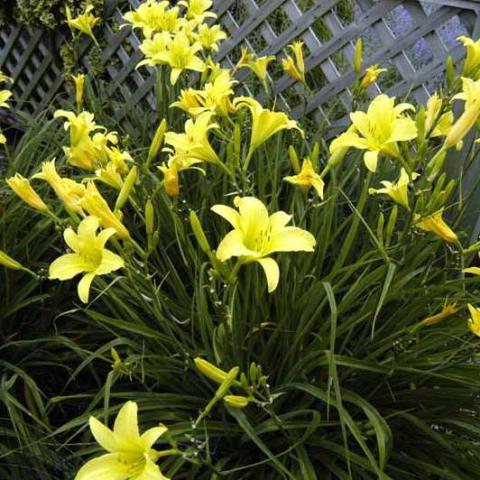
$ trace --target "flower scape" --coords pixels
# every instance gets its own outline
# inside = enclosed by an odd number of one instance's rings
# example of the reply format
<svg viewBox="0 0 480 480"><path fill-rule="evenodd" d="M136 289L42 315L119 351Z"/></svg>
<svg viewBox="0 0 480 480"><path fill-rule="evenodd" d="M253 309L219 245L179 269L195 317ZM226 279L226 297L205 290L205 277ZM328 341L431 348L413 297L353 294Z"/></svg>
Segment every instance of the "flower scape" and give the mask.
<svg viewBox="0 0 480 480"><path fill-rule="evenodd" d="M69 448L67 477L77 480L260 479L478 479L480 468L480 422L478 349L480 333L478 237L470 201L458 185L459 155L472 162L477 157L480 110L480 43L463 36L458 39L467 48L464 66L457 73L449 62L445 81L423 106L382 93L366 101L368 88L389 70L378 64L364 65L360 40L355 47L355 109L345 117L346 126L337 136L329 136L306 119L278 109L268 70L275 67L308 97L309 90L303 41L296 40L280 56L253 54L246 46L229 69L215 60L227 36L216 20L211 0L161 1L147 0L125 14L119 32L130 29L140 38L138 70L155 72L157 111L141 135L126 134L122 122L141 123L137 116L118 121L95 95L95 78L82 71L73 76L74 95L11 148L2 196L8 199L1 228L17 231L18 241L3 233L0 262L5 268L5 320L27 304L31 315L51 309L54 326L27 340L5 333L9 353L33 343L43 357L27 354L2 377L1 394L10 403L9 412L18 424L28 410L39 435L30 437L26 425L13 429L25 445L46 445L44 437ZM90 3L76 18L68 8L65 19L75 41L97 41L98 20ZM42 391L35 380L40 365L64 370L61 392ZM0 90L0 109L14 101L10 90ZM0 132L0 144L9 144Z"/></svg>

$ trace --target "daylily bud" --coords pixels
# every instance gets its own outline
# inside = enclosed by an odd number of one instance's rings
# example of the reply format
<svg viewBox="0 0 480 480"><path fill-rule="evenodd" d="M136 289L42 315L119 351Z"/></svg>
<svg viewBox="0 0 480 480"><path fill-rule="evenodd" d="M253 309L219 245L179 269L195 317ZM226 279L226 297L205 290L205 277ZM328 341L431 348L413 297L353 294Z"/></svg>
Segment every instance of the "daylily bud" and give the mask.
<svg viewBox="0 0 480 480"><path fill-rule="evenodd" d="M363 43L361 38L358 38L358 39L355 45L354 64L354 70L357 75L361 72L362 57Z"/></svg>
<svg viewBox="0 0 480 480"><path fill-rule="evenodd" d="M45 213L49 211L47 206L40 197L31 186L29 180L17 173L14 177L11 177L5 181L17 196L18 195L23 201L36 210L40 211Z"/></svg>
<svg viewBox="0 0 480 480"><path fill-rule="evenodd" d="M385 217L383 213L384 212L380 212L379 217L377 223L377 238L381 245L383 242L383 237L384 237L383 233L384 231Z"/></svg>
<svg viewBox="0 0 480 480"><path fill-rule="evenodd" d="M201 249L207 254L211 252L211 248L207 239L200 221L195 211L191 210L189 215L191 226L198 243L199 243Z"/></svg>
<svg viewBox="0 0 480 480"><path fill-rule="evenodd" d="M178 172L174 166L169 168L162 170L164 174L164 185L165 191L169 197L178 197L180 189L179 183Z"/></svg>
<svg viewBox="0 0 480 480"><path fill-rule="evenodd" d="M446 59L446 72L447 84L450 89L453 85L455 81L455 69L453 61L453 58L449 55Z"/></svg>
<svg viewBox="0 0 480 480"><path fill-rule="evenodd" d="M464 112L456 122L455 122L447 136L444 143L444 148L447 149L458 144L468 133L475 124L480 114L480 100L479 100L470 106L467 106Z"/></svg>
<svg viewBox="0 0 480 480"><path fill-rule="evenodd" d="M133 189L137 179L137 167L133 166L127 176L124 182L116 201L115 210L121 210L125 204L129 197L132 190Z"/></svg>
<svg viewBox="0 0 480 480"><path fill-rule="evenodd" d="M146 231L147 235L151 235L153 233L154 229L154 209L152 201L148 199L145 205L145 223Z"/></svg>
<svg viewBox="0 0 480 480"><path fill-rule="evenodd" d="M318 165L318 161L320 152L320 144L317 142L315 142L310 156L312 163L313 167L316 169Z"/></svg>
<svg viewBox="0 0 480 480"><path fill-rule="evenodd" d="M146 165L147 170L150 166L152 161L157 155L163 143L165 133L167 128L167 123L165 118L160 123L157 129L149 149Z"/></svg>
<svg viewBox="0 0 480 480"><path fill-rule="evenodd" d="M111 350L111 355L113 360L112 369L117 370L115 369L119 369L122 365L122 362L118 353L115 348L112 347Z"/></svg>
<svg viewBox="0 0 480 480"><path fill-rule="evenodd" d="M85 76L84 74L80 74L75 76L73 74L71 78L73 79L75 87L75 99L77 107L80 110L82 106L83 100L85 81Z"/></svg>
<svg viewBox="0 0 480 480"><path fill-rule="evenodd" d="M196 367L203 375L217 383L222 384L227 377L227 372L220 369L209 362L197 356L194 361Z"/></svg>
<svg viewBox="0 0 480 480"><path fill-rule="evenodd" d="M218 399L222 399L226 394L234 382L239 372L239 367L233 367L227 374L224 380L220 386L217 390L215 394L215 398Z"/></svg>
<svg viewBox="0 0 480 480"><path fill-rule="evenodd" d="M398 213L398 206L396 205L395 204L391 211L389 219L387 224L385 240L385 244L387 247L390 245L391 241L394 231L397 219Z"/></svg>
<svg viewBox="0 0 480 480"><path fill-rule="evenodd" d="M235 124L234 133L234 150L235 156L238 160L240 158L241 144L241 128L239 124Z"/></svg>
<svg viewBox="0 0 480 480"><path fill-rule="evenodd" d="M291 144L288 149L288 152L292 168L297 175L300 171L300 166L298 156L295 149Z"/></svg>
<svg viewBox="0 0 480 480"><path fill-rule="evenodd" d="M250 400L246 397L237 395L226 395L223 399L226 405L233 408L240 409L244 408L248 405L249 401Z"/></svg>
<svg viewBox="0 0 480 480"><path fill-rule="evenodd" d="M348 153L349 147L342 147L335 149L335 150L330 156L327 162L327 166L331 169L335 169L344 159L347 153Z"/></svg>
<svg viewBox="0 0 480 480"><path fill-rule="evenodd" d="M425 137L426 114L425 107L421 106L418 111L416 119L416 123L418 134L418 138L420 139L424 139Z"/></svg>
<svg viewBox="0 0 480 480"><path fill-rule="evenodd" d="M0 265L2 265L7 268L15 270L24 270L24 267L18 262L9 256L4 252L0 250Z"/></svg>

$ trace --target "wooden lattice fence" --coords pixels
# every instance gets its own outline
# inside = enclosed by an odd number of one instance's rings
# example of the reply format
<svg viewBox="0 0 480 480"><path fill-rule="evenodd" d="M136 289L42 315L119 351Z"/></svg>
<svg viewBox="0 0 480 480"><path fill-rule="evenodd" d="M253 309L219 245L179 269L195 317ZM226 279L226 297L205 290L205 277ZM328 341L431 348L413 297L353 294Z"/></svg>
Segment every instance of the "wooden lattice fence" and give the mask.
<svg viewBox="0 0 480 480"><path fill-rule="evenodd" d="M382 90L394 95L410 94L418 101L425 101L436 79L442 75L445 57L449 53L458 63L464 51L454 39L463 33L476 39L480 34L480 3L473 0L434 0L426 1L404 0L216 0L214 4L220 22L229 35L218 53L218 61L233 66L239 55L240 46L245 46L261 55L272 54L281 55L289 43L297 38L303 39L308 53L306 63L313 92L307 98L295 85L291 89L292 80L279 70L272 71L273 92L277 97L278 105L289 110L294 117L303 112L326 118L326 111L331 120L333 108L340 119L350 106L350 85L354 75L352 69L354 43L360 36L365 42L365 65L376 63L394 66L378 83L369 89L372 96ZM0 33L0 69L14 79L13 90L19 106L25 111L34 112L44 108L63 89L64 81L58 51L64 38L62 34L33 31L18 27L2 27ZM105 24L107 45L100 60L105 65L109 95L146 108L153 105L154 74L146 69L136 70L135 66L142 57L138 50L139 38L128 28L119 30L111 26L122 21L122 12L139 5L140 0L125 0L120 2L108 1L106 9L114 21ZM238 77L242 80L248 73L243 69Z"/></svg>

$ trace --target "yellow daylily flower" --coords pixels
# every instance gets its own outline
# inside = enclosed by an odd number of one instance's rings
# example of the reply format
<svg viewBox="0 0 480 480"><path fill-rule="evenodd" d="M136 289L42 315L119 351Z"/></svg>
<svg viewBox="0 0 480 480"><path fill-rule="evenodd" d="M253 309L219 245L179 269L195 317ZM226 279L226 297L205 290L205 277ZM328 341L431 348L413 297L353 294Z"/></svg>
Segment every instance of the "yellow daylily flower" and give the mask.
<svg viewBox="0 0 480 480"><path fill-rule="evenodd" d="M134 11L127 12L124 16L124 20L131 24L134 29L137 28L141 29L145 38L149 39L153 33L160 30L159 26L162 22L162 18L164 15L166 10L169 5L169 1L162 1L158 2L154 0L147 0L140 4L138 8Z"/></svg>
<svg viewBox="0 0 480 480"><path fill-rule="evenodd" d="M385 68L381 68L376 64L372 65L365 70L365 73L360 85L363 88L367 88L374 83L375 83L381 73L385 72L388 70Z"/></svg>
<svg viewBox="0 0 480 480"><path fill-rule="evenodd" d="M230 99L234 92L233 87L238 82L232 79L229 70L222 70L213 81L206 84L204 90L198 91L198 94L202 104L202 109L225 117L236 110Z"/></svg>
<svg viewBox="0 0 480 480"><path fill-rule="evenodd" d="M370 188L369 191L370 194L385 194L392 198L393 201L403 206L408 210L410 210L408 196L408 186L410 182L415 180L419 175L416 173L412 173L411 180L408 174L404 168L402 168L400 174L399 179L395 182L385 181L381 181L383 188L378 189Z"/></svg>
<svg viewBox="0 0 480 480"><path fill-rule="evenodd" d="M16 172L15 176L6 179L6 182L15 194L18 196L26 203L34 209L44 213L47 213L49 210L47 206L38 194L32 187L28 179L24 178L23 176Z"/></svg>
<svg viewBox="0 0 480 480"><path fill-rule="evenodd" d="M212 0L181 0L178 4L187 7L186 18L190 20L193 19L198 21L196 22L202 22L206 18L216 18L217 16L215 13L207 11L212 7L213 3Z"/></svg>
<svg viewBox="0 0 480 480"><path fill-rule="evenodd" d="M205 68L205 63L195 54L203 48L197 41L191 44L186 34L181 31L168 43L163 51L158 52L156 57L158 62L168 64L171 68L171 74L170 79L172 86L176 83L180 74L185 70L190 70L199 72L203 72ZM152 65L156 63L153 60L148 58L139 64L143 64Z"/></svg>
<svg viewBox="0 0 480 480"><path fill-rule="evenodd" d="M78 144L93 132L103 128L97 125L94 120L94 114L84 111L77 115L74 112L62 110L57 110L54 114L54 118L66 118L64 125L65 130L69 130L70 134L70 141L71 145L76 145Z"/></svg>
<svg viewBox="0 0 480 480"><path fill-rule="evenodd" d="M108 204L98 190L94 182L91 181L87 183L84 196L81 201L81 205L88 214L98 218L103 228L113 228L120 239L126 239L130 237L130 234L119 218L113 213Z"/></svg>
<svg viewBox="0 0 480 480"><path fill-rule="evenodd" d="M97 235L96 232L99 227L99 221L95 216L90 216L81 221L78 227L78 234L71 228L67 228L64 232L64 240L73 253L68 253L58 258L50 265L49 272L49 279L62 281L71 279L81 273L86 273L80 281L77 289L80 300L84 303L88 303L90 287L95 276L107 274L124 267L124 262L121 257L106 249L105 245L109 238L117 232L112 228L107 228Z"/></svg>
<svg viewBox="0 0 480 480"><path fill-rule="evenodd" d="M98 43L93 33L94 26L98 23L100 19L96 17L91 13L94 8L93 5L88 5L83 13L74 18L73 18L70 10L68 6L66 7L67 23L72 31L75 29L87 35L98 45Z"/></svg>
<svg viewBox="0 0 480 480"><path fill-rule="evenodd" d="M0 145L5 144L7 141L6 137L0 132Z"/></svg>
<svg viewBox="0 0 480 480"><path fill-rule="evenodd" d="M320 175L316 172L310 159L311 158L306 157L303 162L300 172L298 175L284 177L284 180L288 182L299 186L304 192L308 192L309 189L313 187L320 198L323 199L324 193L324 182Z"/></svg>
<svg viewBox="0 0 480 480"><path fill-rule="evenodd" d="M303 53L303 41L296 41L291 45L289 47L293 52L295 59L288 55L282 60L282 67L284 71L294 79L301 82L305 84L306 83L305 76L305 69Z"/></svg>
<svg viewBox="0 0 480 480"><path fill-rule="evenodd" d="M178 100L170 105L170 109L176 107L181 109L190 115L195 116L205 111L205 110L200 102L201 97L199 91L192 88L182 89Z"/></svg>
<svg viewBox="0 0 480 480"><path fill-rule="evenodd" d="M178 452L172 450L161 452L157 451L152 448L158 439L169 429L161 424L146 431L140 435L138 424L138 405L132 401L128 401L122 407L116 417L113 431L92 416L89 420L90 429L95 439L108 453L88 461L79 471L73 480L170 480L162 474L159 468L155 463L159 457Z"/></svg>
<svg viewBox="0 0 480 480"><path fill-rule="evenodd" d="M71 77L74 83L75 89L75 100L77 107L77 108L81 108L83 101L84 90L85 82L85 75L83 74L80 74L76 75L72 75Z"/></svg>
<svg viewBox="0 0 480 480"><path fill-rule="evenodd" d="M116 189L120 191L123 185L123 180L121 175L113 162L109 162L106 166L95 171L96 179Z"/></svg>
<svg viewBox="0 0 480 480"><path fill-rule="evenodd" d="M457 37L457 41L460 41L465 46L466 50L466 56L463 67L462 75L467 76L471 76L475 79L479 78L480 70L480 40L475 41L468 37L464 36Z"/></svg>
<svg viewBox="0 0 480 480"><path fill-rule="evenodd" d="M89 420L90 429L95 439L108 453L87 462L79 471L74 480L170 480L161 473L159 468L155 463L159 457L178 452L172 450L161 452L154 450L153 446L160 437L168 431L167 427L161 424L146 431L140 435L138 424L138 405L132 401L128 401L120 409L115 420L113 431L92 416Z"/></svg>
<svg viewBox="0 0 480 480"><path fill-rule="evenodd" d="M421 323L428 326L434 325L440 322L444 319L456 313L458 310L456 303L451 303L444 306L440 312L431 316L424 318Z"/></svg>
<svg viewBox="0 0 480 480"><path fill-rule="evenodd" d="M221 41L227 38L226 34L219 25L214 25L210 27L207 25L203 24L198 27L197 39L203 48L207 50L211 50L217 52L219 48L217 44Z"/></svg>
<svg viewBox="0 0 480 480"><path fill-rule="evenodd" d="M7 101L12 95L12 92L8 90L0 90L0 108L9 108Z"/></svg>
<svg viewBox="0 0 480 480"><path fill-rule="evenodd" d="M267 71L269 63L275 60L275 56L267 56L257 57L253 54L249 53L246 47L242 47L242 51L240 59L235 68L247 68L251 70L262 82L266 82L267 75Z"/></svg>
<svg viewBox="0 0 480 480"><path fill-rule="evenodd" d="M272 292L276 289L279 279L279 268L277 263L270 255L276 252L302 251L313 252L316 244L316 240L311 233L298 227L286 226L290 221L292 216L282 211L277 212L269 216L267 209L261 201L254 197L235 197L234 204L239 211L225 205L216 205L212 207L212 211L223 217L232 225L233 229L226 235L217 248L216 255L219 260L223 262L233 257L238 257L241 264L259 262L266 276L268 287L268 292Z"/></svg>
<svg viewBox="0 0 480 480"><path fill-rule="evenodd" d="M180 191L179 178L179 172L190 169L195 165L202 162L200 160L179 155L171 156L167 163L158 167L164 176L164 187L168 196L173 197L178 196ZM203 170L199 169L198 170L203 172Z"/></svg>
<svg viewBox="0 0 480 480"><path fill-rule="evenodd" d="M372 172L376 171L379 155L384 154L397 159L401 157L397 142L412 140L417 137L417 128L414 120L403 115L406 110L414 110L413 106L407 103L402 103L395 106L395 99L383 94L376 97L371 103L366 112L357 111L349 114L354 128L338 136L330 145L330 154L335 153L339 148L350 147L365 150L364 161L367 168Z"/></svg>
<svg viewBox="0 0 480 480"><path fill-rule="evenodd" d="M468 327L471 332L472 333L477 336L480 337L480 308L473 307L471 304L467 304L471 316L468 320Z"/></svg>
<svg viewBox="0 0 480 480"><path fill-rule="evenodd" d="M458 242L458 237L450 228L443 219L443 210L439 210L439 211L425 218L416 217L417 221L414 225L425 231L429 231L443 240L448 243L454 243Z"/></svg>
<svg viewBox="0 0 480 480"><path fill-rule="evenodd" d="M220 128L217 123L210 123L212 115L209 111L201 114L195 119L190 119L185 122L185 133L165 132L165 144L169 145L173 148L167 148L164 150L172 152L180 157L193 159L195 160L213 163L220 165L221 161L209 142L208 137L208 132L212 129Z"/></svg>
<svg viewBox="0 0 480 480"><path fill-rule="evenodd" d="M425 131L428 137L433 137L446 136L449 132L453 123L453 112L449 111L444 113L439 117L443 104L442 100L438 94L434 93L427 102L427 105L425 119Z"/></svg>
<svg viewBox="0 0 480 480"><path fill-rule="evenodd" d="M452 98L466 101L463 113L453 125L447 135L444 144L444 148L449 148L456 145L463 140L463 139L473 127L480 115L480 80L475 81L469 78L463 77L462 79L463 91Z"/></svg>
<svg viewBox="0 0 480 480"><path fill-rule="evenodd" d="M58 198L62 201L66 208L77 213L83 214L83 210L81 205L81 201L85 193L85 186L74 181L74 180L67 178L63 178L57 173L55 165L55 158L50 161L43 162L41 171L32 177L43 180L47 182L55 192Z"/></svg>
<svg viewBox="0 0 480 480"><path fill-rule="evenodd" d="M252 118L251 137L249 151L247 158L249 159L255 150L272 136L281 131L287 129L297 129L303 137L303 132L296 121L292 120L283 112L277 112L263 108L261 104L254 99L249 97L238 97L234 102L234 106L239 108L248 107L250 110ZM248 166L248 160L244 163Z"/></svg>

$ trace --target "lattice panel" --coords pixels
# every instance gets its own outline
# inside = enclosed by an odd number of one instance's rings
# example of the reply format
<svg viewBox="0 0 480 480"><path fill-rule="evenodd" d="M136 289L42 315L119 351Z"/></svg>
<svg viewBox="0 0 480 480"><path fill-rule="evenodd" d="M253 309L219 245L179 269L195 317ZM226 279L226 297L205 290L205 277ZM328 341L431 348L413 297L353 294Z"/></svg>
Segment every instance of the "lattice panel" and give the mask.
<svg viewBox="0 0 480 480"><path fill-rule="evenodd" d="M304 40L309 83L313 91L307 94L278 68L271 68L271 79L278 106L290 111L293 116L298 116L304 112L328 121L342 118L350 108L351 94L349 87L354 77L352 66L354 44L359 36L363 39L365 51L365 66L375 63L390 67L388 73L381 76L378 84L371 86L368 93L373 96L382 91L399 96L408 94L419 101L425 101L435 82L442 74L445 58L448 53L458 62L464 51L454 39L463 33L477 39L480 34L480 3L472 0L433 0L427 1L403 0L215 0L215 9L228 36L218 52L218 60L225 65L234 65L243 45L261 55L284 55L288 44L298 38ZM15 79L13 89L21 108L32 112L46 106L63 87L63 79L58 57L59 38L45 38L44 32L31 32L16 28L4 28L0 33L0 68ZM106 25L108 45L103 53L102 61L106 67L108 95L119 99L127 105L135 104L143 108L152 108L154 104L153 90L155 82L153 72L143 68L136 71L135 66L142 57L138 50L139 38L128 28L118 30ZM122 11L139 6L140 0L121 1ZM110 3L114 22L121 23L121 10ZM241 69L238 79L250 82L251 74Z"/></svg>

